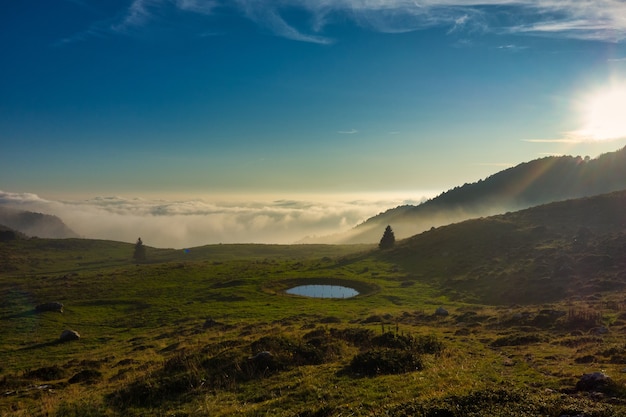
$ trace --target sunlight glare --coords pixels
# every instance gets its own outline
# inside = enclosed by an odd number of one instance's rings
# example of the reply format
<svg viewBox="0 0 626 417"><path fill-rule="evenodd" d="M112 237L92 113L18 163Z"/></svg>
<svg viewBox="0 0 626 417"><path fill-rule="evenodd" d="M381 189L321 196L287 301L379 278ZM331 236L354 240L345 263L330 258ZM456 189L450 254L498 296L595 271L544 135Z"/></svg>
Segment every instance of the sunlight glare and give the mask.
<svg viewBox="0 0 626 417"><path fill-rule="evenodd" d="M590 96L585 102L583 109L584 127L573 134L583 139L599 141L618 139L626 137L626 84L619 84L607 89L598 91Z"/></svg>

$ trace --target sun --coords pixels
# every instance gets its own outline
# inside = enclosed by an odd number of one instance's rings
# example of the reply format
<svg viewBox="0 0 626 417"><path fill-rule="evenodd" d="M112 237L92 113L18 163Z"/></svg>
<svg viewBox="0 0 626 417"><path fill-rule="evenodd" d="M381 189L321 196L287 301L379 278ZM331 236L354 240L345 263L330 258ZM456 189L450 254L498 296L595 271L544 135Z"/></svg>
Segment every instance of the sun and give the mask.
<svg viewBox="0 0 626 417"><path fill-rule="evenodd" d="M612 140L626 137L626 83L618 85L614 85L609 88L597 91L586 98L582 107L583 128L572 133L582 139L598 141Z"/></svg>

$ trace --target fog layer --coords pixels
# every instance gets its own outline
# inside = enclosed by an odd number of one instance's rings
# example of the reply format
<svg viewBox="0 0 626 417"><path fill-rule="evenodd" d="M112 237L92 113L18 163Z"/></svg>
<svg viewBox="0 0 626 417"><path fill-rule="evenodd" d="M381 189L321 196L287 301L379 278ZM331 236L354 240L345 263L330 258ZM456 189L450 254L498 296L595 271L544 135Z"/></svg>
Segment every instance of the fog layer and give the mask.
<svg viewBox="0 0 626 417"><path fill-rule="evenodd" d="M182 248L221 243L265 243L288 244L297 242L308 236L322 236L346 231L376 214L402 204L419 204L426 196L420 195L413 199L405 199L395 196L385 195L318 197L291 199L274 199L266 201L258 197L251 201L201 198L171 200L119 197L99 197L81 200L49 200L30 193L15 193L0 191L0 205L24 210L56 215L68 226L84 238L133 242L140 236L146 245L165 248Z"/></svg>

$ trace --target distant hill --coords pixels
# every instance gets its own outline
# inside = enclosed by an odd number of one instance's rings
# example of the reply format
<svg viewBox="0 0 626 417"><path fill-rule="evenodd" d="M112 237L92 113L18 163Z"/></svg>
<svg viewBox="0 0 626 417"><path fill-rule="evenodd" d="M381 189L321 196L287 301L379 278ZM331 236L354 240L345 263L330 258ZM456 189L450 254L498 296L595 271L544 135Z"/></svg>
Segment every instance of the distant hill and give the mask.
<svg viewBox="0 0 626 417"><path fill-rule="evenodd" d="M388 210L373 217L346 233L319 239L309 239L304 242L351 243L375 243L379 241L386 226L391 225L397 238L406 238L431 228L472 218L494 215L556 201L596 195L626 189L626 147L620 150L602 155L594 159L569 156L547 157L524 163L497 173L483 180L454 188L417 206L409 205L401 206Z"/></svg>
<svg viewBox="0 0 626 417"><path fill-rule="evenodd" d="M441 292L452 299L493 304L540 303L587 296L626 288L626 190L598 196L552 203L502 215L470 220L437 228L398 242L392 250L378 251L378 255L399 265L411 274L405 285L410 285L411 280L428 283L439 288Z"/></svg>
<svg viewBox="0 0 626 417"><path fill-rule="evenodd" d="M26 236L22 233L14 230L8 227L1 224L0 225L0 242L6 242L26 238Z"/></svg>
<svg viewBox="0 0 626 417"><path fill-rule="evenodd" d="M28 236L44 238L74 238L79 236L67 226L56 216L26 211L3 207L0 207L0 224L5 226L10 229L20 232Z"/></svg>

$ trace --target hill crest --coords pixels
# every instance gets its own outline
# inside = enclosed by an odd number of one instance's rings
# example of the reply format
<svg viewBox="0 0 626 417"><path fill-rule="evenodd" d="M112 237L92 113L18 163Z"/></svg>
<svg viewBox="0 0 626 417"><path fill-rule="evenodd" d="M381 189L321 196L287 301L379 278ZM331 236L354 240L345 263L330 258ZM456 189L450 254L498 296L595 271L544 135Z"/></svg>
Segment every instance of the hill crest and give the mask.
<svg viewBox="0 0 626 417"><path fill-rule="evenodd" d="M31 237L50 238L75 238L79 236L64 223L61 219L56 216L47 214L33 212L4 207L0 207L0 224Z"/></svg>
<svg viewBox="0 0 626 417"><path fill-rule="evenodd" d="M595 159L569 156L550 156L526 162L499 172L479 181L455 187L417 206L405 205L390 209L368 219L348 232L315 240L319 243L376 243L380 238L385 227L391 225L397 238L406 238L432 228L473 218L496 215L552 202L592 196L626 189L626 147L617 151L603 154ZM305 243L313 243L311 239Z"/></svg>

